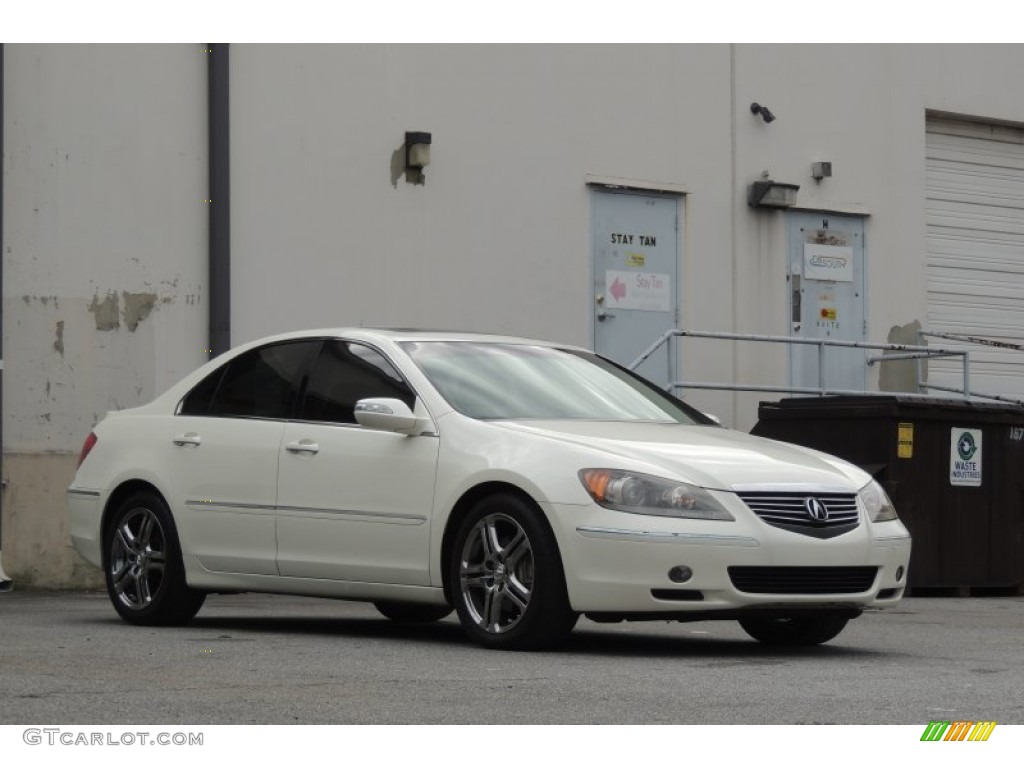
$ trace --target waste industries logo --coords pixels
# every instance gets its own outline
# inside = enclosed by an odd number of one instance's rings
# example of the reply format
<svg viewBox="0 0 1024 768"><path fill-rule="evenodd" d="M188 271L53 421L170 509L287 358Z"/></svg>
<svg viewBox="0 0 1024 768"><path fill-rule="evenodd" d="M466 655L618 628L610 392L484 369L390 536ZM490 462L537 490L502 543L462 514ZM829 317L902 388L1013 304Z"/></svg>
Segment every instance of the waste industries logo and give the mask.
<svg viewBox="0 0 1024 768"><path fill-rule="evenodd" d="M962 461L968 461L972 459L976 453L978 449L973 436L970 432L964 432L961 436L957 444L957 451Z"/></svg>
<svg viewBox="0 0 1024 768"><path fill-rule="evenodd" d="M919 741L988 741L997 724L995 721L931 721L926 728Z"/></svg>
<svg viewBox="0 0 1024 768"><path fill-rule="evenodd" d="M982 485L982 429L955 428L951 429L950 456L950 485L955 486L970 486L977 487Z"/></svg>

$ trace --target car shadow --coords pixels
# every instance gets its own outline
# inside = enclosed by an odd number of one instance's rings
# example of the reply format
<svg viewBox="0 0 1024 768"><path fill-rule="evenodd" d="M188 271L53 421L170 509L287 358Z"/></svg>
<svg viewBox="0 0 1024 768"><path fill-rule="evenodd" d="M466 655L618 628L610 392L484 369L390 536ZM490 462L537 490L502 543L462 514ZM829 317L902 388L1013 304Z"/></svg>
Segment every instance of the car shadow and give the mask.
<svg viewBox="0 0 1024 768"><path fill-rule="evenodd" d="M681 630L679 635L633 631L626 633L609 631L601 628L586 627L575 631L559 651L576 655L597 656L613 658L624 657L664 658L669 657L715 658L720 660L717 666L730 666L755 662L765 664L782 664L797 659L863 659L875 656L892 656L869 648L844 645L841 637L828 644L802 647L769 646L750 639L695 637Z"/></svg>
<svg viewBox="0 0 1024 768"><path fill-rule="evenodd" d="M699 658L716 659L719 666L747 664L780 664L799 659L861 660L873 657L891 658L893 654L844 644L841 637L828 644L808 647L780 647L764 645L753 640L715 637L696 637L680 629L680 634L645 633L640 624L633 624L628 632L611 630L595 624L587 623L577 627L561 646L553 650L527 652L597 658ZM160 631L175 631L187 635L202 629L202 635L188 638L197 642L257 642L264 636L301 635L384 641L406 641L437 646L456 646L473 652L490 653L469 639L453 616L434 623L397 622L382 617L248 616L200 615L186 625L175 628L161 628ZM113 617L95 622L107 625L121 623L120 619ZM133 627L121 624L133 630L152 632L151 627Z"/></svg>

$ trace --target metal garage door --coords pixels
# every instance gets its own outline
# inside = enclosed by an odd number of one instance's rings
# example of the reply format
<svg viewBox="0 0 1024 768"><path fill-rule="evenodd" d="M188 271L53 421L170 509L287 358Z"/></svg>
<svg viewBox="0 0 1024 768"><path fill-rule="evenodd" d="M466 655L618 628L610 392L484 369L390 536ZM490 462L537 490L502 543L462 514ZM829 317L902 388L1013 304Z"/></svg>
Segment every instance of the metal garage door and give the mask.
<svg viewBox="0 0 1024 768"><path fill-rule="evenodd" d="M926 221L928 330L972 335L1024 345L1024 129L944 118L928 117L926 147ZM971 390L997 394L1024 395L1024 352L971 346ZM932 360L928 380L951 387L962 383L959 362Z"/></svg>

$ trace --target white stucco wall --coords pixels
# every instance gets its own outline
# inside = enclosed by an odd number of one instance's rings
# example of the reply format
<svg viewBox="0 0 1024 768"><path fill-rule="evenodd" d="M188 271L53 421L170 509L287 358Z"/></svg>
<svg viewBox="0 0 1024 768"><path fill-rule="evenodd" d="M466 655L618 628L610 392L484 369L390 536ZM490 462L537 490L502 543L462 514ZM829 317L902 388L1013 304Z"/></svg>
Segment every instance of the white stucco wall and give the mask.
<svg viewBox="0 0 1024 768"><path fill-rule="evenodd" d="M64 515L63 493L74 471L74 462L47 458L77 453L93 424L109 410L141 404L206 359L206 151L205 57L200 46L58 46L6 45L4 75L4 372L3 447L5 454L4 567L11 575L44 585L72 580L71 556L40 557L39 543L62 531L63 541L51 542L41 551L70 548L65 527L53 523Z"/></svg>
<svg viewBox="0 0 1024 768"><path fill-rule="evenodd" d="M234 332L239 341L288 327L328 324L408 324L515 332L589 344L592 314L589 281L589 195L583 179L589 173L668 182L703 180L689 213L701 221L688 247L710 249L728 230L728 134L720 130L729 113L728 48L418 47L235 46L232 50L233 180ZM392 155L401 148L406 129L433 133L432 160L423 186L392 179ZM262 285L288 285L287 293L268 306ZM683 87L681 73L702 73Z"/></svg>

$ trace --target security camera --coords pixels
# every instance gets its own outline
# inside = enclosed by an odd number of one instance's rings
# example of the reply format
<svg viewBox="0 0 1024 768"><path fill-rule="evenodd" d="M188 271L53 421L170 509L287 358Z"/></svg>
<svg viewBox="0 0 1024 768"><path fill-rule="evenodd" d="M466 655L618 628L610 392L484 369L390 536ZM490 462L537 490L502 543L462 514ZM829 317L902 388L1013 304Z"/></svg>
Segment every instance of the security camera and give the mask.
<svg viewBox="0 0 1024 768"><path fill-rule="evenodd" d="M771 123L776 119L775 115L766 107L755 102L750 105L750 112L755 115L760 115L765 123Z"/></svg>

